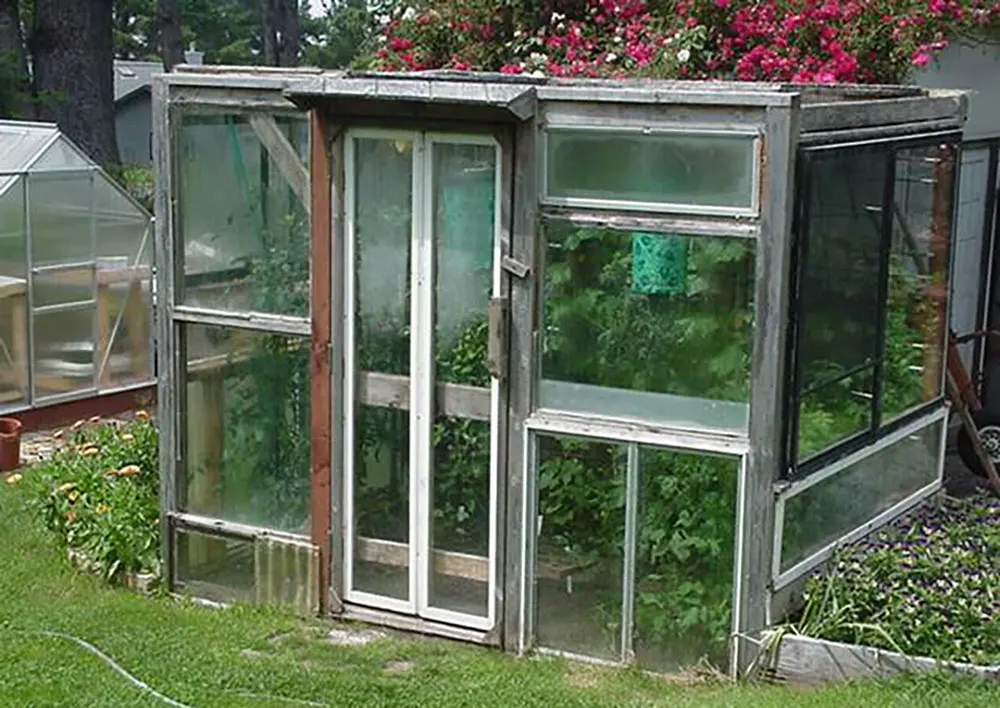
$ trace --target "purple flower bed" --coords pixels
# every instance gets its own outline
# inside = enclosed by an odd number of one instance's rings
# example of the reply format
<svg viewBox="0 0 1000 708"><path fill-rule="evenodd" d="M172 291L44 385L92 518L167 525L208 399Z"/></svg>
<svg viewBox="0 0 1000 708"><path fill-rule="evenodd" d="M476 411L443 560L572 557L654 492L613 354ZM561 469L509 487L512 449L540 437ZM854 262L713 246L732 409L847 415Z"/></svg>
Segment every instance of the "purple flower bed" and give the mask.
<svg viewBox="0 0 1000 708"><path fill-rule="evenodd" d="M804 592L805 606L797 624L799 632L821 639L872 646L916 656L980 664L1000 664L1000 499L981 496L963 500L948 499L920 510L856 544L838 551L826 569L808 580Z"/></svg>

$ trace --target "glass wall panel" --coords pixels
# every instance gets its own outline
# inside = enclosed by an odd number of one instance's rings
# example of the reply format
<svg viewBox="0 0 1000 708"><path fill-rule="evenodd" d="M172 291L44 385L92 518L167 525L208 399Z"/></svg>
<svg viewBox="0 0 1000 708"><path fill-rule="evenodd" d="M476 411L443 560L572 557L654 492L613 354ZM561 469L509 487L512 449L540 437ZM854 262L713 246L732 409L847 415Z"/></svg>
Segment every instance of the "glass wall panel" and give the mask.
<svg viewBox="0 0 1000 708"><path fill-rule="evenodd" d="M753 208L757 162L754 137L748 135L646 134L641 133L571 129L550 129L547 134L546 196L558 199L679 205L684 207L723 208L746 210Z"/></svg>
<svg viewBox="0 0 1000 708"><path fill-rule="evenodd" d="M874 372L879 351L878 332L883 200L888 164L885 146L860 149L827 151L811 155L808 163L810 191L805 213L807 218L800 228L798 302L798 352L799 438L820 443L799 448L797 460L802 461L815 451L857 432L858 402L853 386L828 387L826 396L803 394L857 371ZM854 375L855 383L865 375Z"/></svg>
<svg viewBox="0 0 1000 708"><path fill-rule="evenodd" d="M175 195L178 200L176 220L184 251L182 302L188 305L235 311L252 310L275 314L306 317L309 313L310 280L309 257L310 231L306 207L302 203L309 198L308 185L297 193L283 167L295 171L282 156L277 159L270 153L275 141L284 141L301 159L307 152L304 116L249 116L237 114L185 114L180 117L178 136L174 146L177 161Z"/></svg>
<svg viewBox="0 0 1000 708"><path fill-rule="evenodd" d="M943 394L943 372L948 300L955 150L948 146L933 146L898 151L896 159L893 242L890 260L884 384L882 397L883 419L888 420L923 403L936 399ZM978 271L961 273L961 279L974 281L978 289ZM975 261L981 260L981 245Z"/></svg>
<svg viewBox="0 0 1000 708"><path fill-rule="evenodd" d="M409 412L405 410L370 406L358 406L355 419L355 454L353 476L354 551L352 572L354 580L350 589L406 601L410 594L409 574L410 548L410 520Z"/></svg>
<svg viewBox="0 0 1000 708"><path fill-rule="evenodd" d="M310 412L309 349L307 340L273 334L199 325L184 325L181 333L186 366L184 379L186 402L184 413L184 491L178 495L183 511L303 535L309 535L310 493Z"/></svg>
<svg viewBox="0 0 1000 708"><path fill-rule="evenodd" d="M411 141L374 139L354 140L355 181L354 216L355 250L355 342L358 369L401 375L409 374L410 352L410 275L412 212L413 149Z"/></svg>
<svg viewBox="0 0 1000 708"><path fill-rule="evenodd" d="M10 178L0 181L3 190L0 194L0 405L9 405L23 401L27 396L27 307L26 292L25 181L21 178Z"/></svg>
<svg viewBox="0 0 1000 708"><path fill-rule="evenodd" d="M750 240L618 232L558 223L545 226L547 249L544 288L544 331L540 406L703 427L744 430L747 424L753 320L754 244Z"/></svg>
<svg viewBox="0 0 1000 708"><path fill-rule="evenodd" d="M781 571L786 570L850 532L934 481L940 473L939 464L944 420L938 420L924 428L857 462L801 492L785 502L783 533L781 549Z"/></svg>
<svg viewBox="0 0 1000 708"><path fill-rule="evenodd" d="M633 646L638 666L655 671L672 671L707 660L721 669L727 665L727 644L731 629L737 494L740 460L640 447L634 614Z"/></svg>
<svg viewBox="0 0 1000 708"><path fill-rule="evenodd" d="M800 459L805 459L838 443L870 429L872 422L873 375L871 368L865 368L855 374L842 377L828 383L821 383L811 390L803 392L800 399L800 421L798 445Z"/></svg>
<svg viewBox="0 0 1000 708"><path fill-rule="evenodd" d="M33 295L33 307L37 308L61 304L89 302L95 299L95 278L93 260L77 268L38 272L34 273L32 281Z"/></svg>
<svg viewBox="0 0 1000 708"><path fill-rule="evenodd" d="M95 171L81 171L69 173L34 173L28 177L29 222L32 262L35 267L59 263L71 263L94 260L93 184L95 179Z"/></svg>
<svg viewBox="0 0 1000 708"><path fill-rule="evenodd" d="M94 387L94 339L95 305L91 304L72 309L43 313L34 313L33 318L33 354L35 365L34 373L36 397L69 393Z"/></svg>
<svg viewBox="0 0 1000 708"><path fill-rule="evenodd" d="M538 449L538 518L537 555L535 568L537 632L539 646L616 661L622 660L622 589L627 449L625 445L563 437L540 435L536 438Z"/></svg>
<svg viewBox="0 0 1000 708"><path fill-rule="evenodd" d="M177 591L195 597L221 603L252 602L255 595L255 581L254 545L252 541L208 535L192 531L178 530L174 534L175 573L174 586Z"/></svg>
<svg viewBox="0 0 1000 708"><path fill-rule="evenodd" d="M490 606L489 575L491 487L491 430L489 421L470 419L473 398L480 408L490 409L490 379L487 359L487 311L493 283L497 150L495 145L431 142L433 235L435 241L434 308L435 382L465 385L462 410L455 416L442 415L440 400L435 401L432 460L430 549L433 557L428 597L430 607L486 618Z"/></svg>

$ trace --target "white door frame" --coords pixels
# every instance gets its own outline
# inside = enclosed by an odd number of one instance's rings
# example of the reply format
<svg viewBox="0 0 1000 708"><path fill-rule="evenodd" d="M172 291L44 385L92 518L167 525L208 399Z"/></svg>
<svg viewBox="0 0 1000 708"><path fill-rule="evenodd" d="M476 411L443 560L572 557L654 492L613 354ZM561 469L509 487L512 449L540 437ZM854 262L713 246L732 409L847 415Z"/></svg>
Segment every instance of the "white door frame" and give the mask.
<svg viewBox="0 0 1000 708"><path fill-rule="evenodd" d="M435 265L433 187L434 166L433 148L440 143L491 146L495 151L495 193L492 277L492 297L501 296L501 200L502 148L492 136L374 129L349 129L345 141L345 213L346 217L344 339L344 455L343 516L345 600L350 603L418 616L433 621L489 631L496 623L496 597L498 538L499 428L501 397L499 380L492 378L490 388L490 441L487 617L434 607L430 603L430 577L432 560L431 535L433 455L432 436L435 416L434 303ZM355 254L356 250L355 137L408 141L413 145L412 158L411 267L409 413L409 492L408 597L405 601L353 589L353 567L355 547L354 519L355 409L357 404L354 311L356 304Z"/></svg>

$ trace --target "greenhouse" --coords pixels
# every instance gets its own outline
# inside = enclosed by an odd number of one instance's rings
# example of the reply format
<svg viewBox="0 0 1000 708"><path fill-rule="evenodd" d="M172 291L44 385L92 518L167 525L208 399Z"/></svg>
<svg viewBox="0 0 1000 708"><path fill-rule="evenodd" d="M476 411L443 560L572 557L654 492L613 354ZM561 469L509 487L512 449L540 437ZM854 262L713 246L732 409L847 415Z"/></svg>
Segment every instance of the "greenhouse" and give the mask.
<svg viewBox="0 0 1000 708"><path fill-rule="evenodd" d="M391 75L199 67L157 78L154 88L157 201L158 292L165 294L158 332L164 554L173 591L217 602L252 601L531 652L670 671L705 660L734 671L755 658L755 636L794 608L797 588L838 547L901 515L940 490L948 409L943 388L956 171L967 101L961 93L904 87L831 87L685 82L569 80L439 72Z"/></svg>
<svg viewBox="0 0 1000 708"><path fill-rule="evenodd" d="M152 329L152 281L153 227L150 215L51 124L0 121L0 407L9 413L148 386L153 382Z"/></svg>

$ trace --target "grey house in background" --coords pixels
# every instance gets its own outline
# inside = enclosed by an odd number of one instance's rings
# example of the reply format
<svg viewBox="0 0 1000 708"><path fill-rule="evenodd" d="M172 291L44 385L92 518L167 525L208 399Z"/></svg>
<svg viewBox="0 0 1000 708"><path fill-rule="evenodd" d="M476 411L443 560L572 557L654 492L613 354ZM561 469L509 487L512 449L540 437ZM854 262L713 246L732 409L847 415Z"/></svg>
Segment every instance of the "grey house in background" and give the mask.
<svg viewBox="0 0 1000 708"><path fill-rule="evenodd" d="M153 75L164 72L163 64L158 62L115 60L114 65L114 91L116 131L120 160L127 165L151 165L152 157L151 81ZM191 50L185 53L186 64L202 65L203 53Z"/></svg>
<svg viewBox="0 0 1000 708"><path fill-rule="evenodd" d="M956 42L938 56L937 61L915 76L914 82L924 88L950 88L970 91L968 117L965 128L955 229L950 319L951 328L959 335L976 330L1000 328L1000 239L998 235L998 196L1000 186L1000 46ZM995 359L1000 352L981 341L960 345L960 355L972 375L983 380L982 394L988 409L1000 411L1000 368Z"/></svg>

